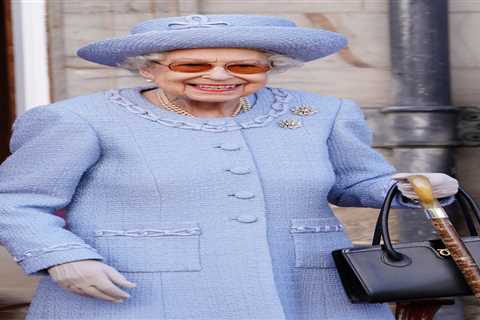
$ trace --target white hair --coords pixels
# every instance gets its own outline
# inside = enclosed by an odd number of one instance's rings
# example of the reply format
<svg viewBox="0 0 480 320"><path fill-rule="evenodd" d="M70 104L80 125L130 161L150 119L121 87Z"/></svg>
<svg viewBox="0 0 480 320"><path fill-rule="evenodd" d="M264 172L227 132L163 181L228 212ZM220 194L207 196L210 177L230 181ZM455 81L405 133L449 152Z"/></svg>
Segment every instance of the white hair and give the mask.
<svg viewBox="0 0 480 320"><path fill-rule="evenodd" d="M160 61L164 59L166 54L162 52L158 53L155 53L130 57L129 57L117 66L128 70L136 74L141 69L150 67L154 63L151 61ZM270 73L279 73L284 72L292 68L301 67L304 63L303 61L297 60L287 56L270 52L266 52L262 51L266 56L268 61L271 63L272 67Z"/></svg>

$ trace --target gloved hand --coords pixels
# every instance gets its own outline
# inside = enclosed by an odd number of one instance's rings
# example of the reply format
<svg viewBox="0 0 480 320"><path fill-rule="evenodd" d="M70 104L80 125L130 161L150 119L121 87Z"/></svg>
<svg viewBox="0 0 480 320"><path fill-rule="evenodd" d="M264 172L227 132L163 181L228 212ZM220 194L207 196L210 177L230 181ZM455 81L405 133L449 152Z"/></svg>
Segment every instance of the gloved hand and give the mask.
<svg viewBox="0 0 480 320"><path fill-rule="evenodd" d="M403 195L411 199L419 199L412 187L406 178L412 175L422 175L427 177L432 185L433 196L438 199L439 198L448 197L453 195L457 193L459 185L458 181L454 178L446 174L442 173L398 173L393 175L391 179L398 180L398 188Z"/></svg>
<svg viewBox="0 0 480 320"><path fill-rule="evenodd" d="M52 279L60 286L65 289L83 296L88 296L109 301L115 303L119 303L131 296L127 293L115 285L118 285L129 288L133 288L137 285L129 281L115 269L97 260L82 260L62 264L48 268L48 271Z"/></svg>

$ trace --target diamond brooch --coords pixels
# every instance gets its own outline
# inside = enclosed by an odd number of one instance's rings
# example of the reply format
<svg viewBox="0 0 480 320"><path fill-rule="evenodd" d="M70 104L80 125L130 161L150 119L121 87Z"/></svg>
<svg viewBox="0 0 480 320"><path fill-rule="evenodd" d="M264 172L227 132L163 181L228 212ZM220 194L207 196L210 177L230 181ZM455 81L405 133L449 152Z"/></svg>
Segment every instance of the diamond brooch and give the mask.
<svg viewBox="0 0 480 320"><path fill-rule="evenodd" d="M290 109L291 112L297 115L304 116L308 116L312 115L318 111L309 106L305 105L301 105Z"/></svg>
<svg viewBox="0 0 480 320"><path fill-rule="evenodd" d="M285 119L286 120L282 120L278 123L281 128L293 129L301 127L302 125L300 121L296 119L291 120Z"/></svg>

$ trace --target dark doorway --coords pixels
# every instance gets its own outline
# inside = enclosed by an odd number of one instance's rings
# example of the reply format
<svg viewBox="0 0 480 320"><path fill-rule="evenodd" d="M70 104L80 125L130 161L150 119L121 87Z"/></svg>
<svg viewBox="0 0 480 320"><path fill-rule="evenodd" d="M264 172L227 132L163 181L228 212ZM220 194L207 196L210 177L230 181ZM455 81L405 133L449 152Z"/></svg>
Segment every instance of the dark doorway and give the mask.
<svg viewBox="0 0 480 320"><path fill-rule="evenodd" d="M11 131L11 127L16 115L15 114L14 76L14 69L13 60L14 62L13 47L12 22L11 15L11 0L3 0L0 5L0 163L9 155L9 148L8 148Z"/></svg>

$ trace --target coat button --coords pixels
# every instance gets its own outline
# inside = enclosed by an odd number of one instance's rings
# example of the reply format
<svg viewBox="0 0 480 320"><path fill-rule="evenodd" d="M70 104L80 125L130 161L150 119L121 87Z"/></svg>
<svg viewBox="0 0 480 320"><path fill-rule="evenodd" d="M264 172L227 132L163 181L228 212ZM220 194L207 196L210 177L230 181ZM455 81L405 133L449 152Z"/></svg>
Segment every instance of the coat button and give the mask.
<svg viewBox="0 0 480 320"><path fill-rule="evenodd" d="M228 143L222 143L216 147L223 149L221 150L231 151L235 151L240 149L240 146L237 144L233 143L230 143L226 142Z"/></svg>
<svg viewBox="0 0 480 320"><path fill-rule="evenodd" d="M234 196L239 199L250 199L255 197L255 196L252 192L246 191L240 191L230 195L233 196Z"/></svg>
<svg viewBox="0 0 480 320"><path fill-rule="evenodd" d="M246 223L252 223L257 221L259 219L256 216L247 214L243 214L245 215L240 215L232 219L239 221L237 222Z"/></svg>
<svg viewBox="0 0 480 320"><path fill-rule="evenodd" d="M234 167L226 170L234 174L241 175L242 175L250 173L250 169L246 167Z"/></svg>

